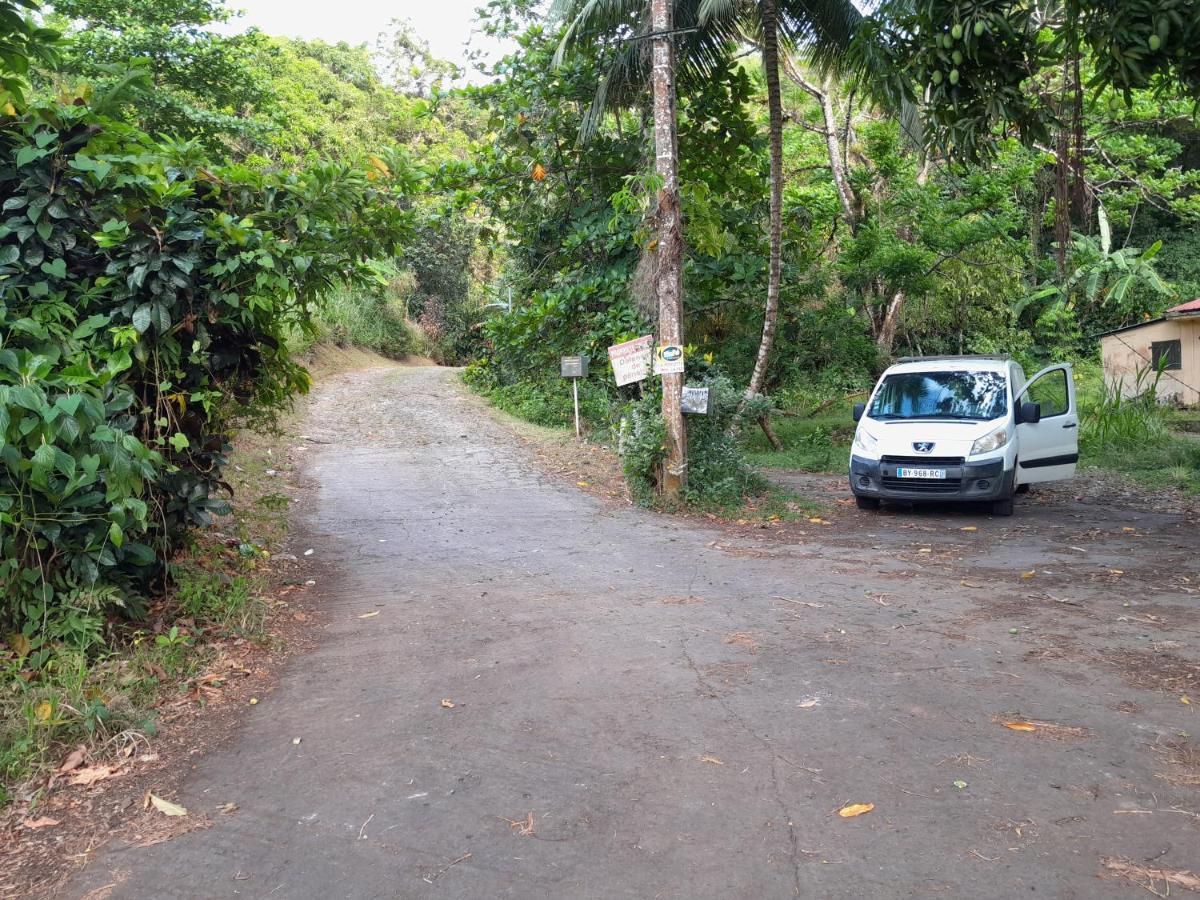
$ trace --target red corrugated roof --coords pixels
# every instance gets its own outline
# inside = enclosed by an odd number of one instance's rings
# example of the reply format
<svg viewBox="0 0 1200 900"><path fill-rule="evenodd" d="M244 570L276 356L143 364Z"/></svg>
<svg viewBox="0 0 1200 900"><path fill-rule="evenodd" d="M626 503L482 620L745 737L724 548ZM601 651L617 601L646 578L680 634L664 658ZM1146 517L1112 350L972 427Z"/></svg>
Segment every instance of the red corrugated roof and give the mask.
<svg viewBox="0 0 1200 900"><path fill-rule="evenodd" d="M1166 310L1166 315L1181 314L1195 312L1200 312L1200 298L1198 298L1176 306Z"/></svg>

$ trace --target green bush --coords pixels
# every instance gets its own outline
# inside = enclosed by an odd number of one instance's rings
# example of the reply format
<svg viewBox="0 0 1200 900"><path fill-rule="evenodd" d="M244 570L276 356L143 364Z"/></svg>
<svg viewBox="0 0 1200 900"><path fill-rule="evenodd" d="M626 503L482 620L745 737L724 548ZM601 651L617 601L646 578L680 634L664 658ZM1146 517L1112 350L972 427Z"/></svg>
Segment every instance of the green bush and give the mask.
<svg viewBox="0 0 1200 900"><path fill-rule="evenodd" d="M729 431L741 397L727 377L717 374L708 374L700 385L709 387L709 410L707 415L685 415L688 440L688 486L683 497L689 505L701 508L726 508L739 505L747 495L758 494L767 488L764 479L750 468ZM665 455L665 428L661 414L661 392L656 390L630 405L617 427L626 480L635 499L642 504L653 503L658 483L658 472Z"/></svg>
<svg viewBox="0 0 1200 900"><path fill-rule="evenodd" d="M330 164L287 175L212 165L194 145L154 140L130 126L104 119L83 105L59 105L8 117L0 132L0 401L0 633L19 631L31 651L46 639L46 622L62 617L79 592L109 585L105 612L118 612L146 590L185 531L228 509L220 494L231 431L244 421L269 417L308 385L307 373L290 358L284 338L290 326L311 331L313 307L336 283L362 284L374 278L365 254L388 254L409 221L399 192L412 184L404 159L388 156L368 173Z"/></svg>
<svg viewBox="0 0 1200 900"><path fill-rule="evenodd" d="M531 423L552 428L574 428L574 402L569 380L557 377L540 380L525 380L507 384L500 383L491 359L485 358L468 366L464 372L464 380L498 407L508 413ZM592 378L579 381L579 398L581 422L590 430L607 427L610 419L612 399L605 385Z"/></svg>

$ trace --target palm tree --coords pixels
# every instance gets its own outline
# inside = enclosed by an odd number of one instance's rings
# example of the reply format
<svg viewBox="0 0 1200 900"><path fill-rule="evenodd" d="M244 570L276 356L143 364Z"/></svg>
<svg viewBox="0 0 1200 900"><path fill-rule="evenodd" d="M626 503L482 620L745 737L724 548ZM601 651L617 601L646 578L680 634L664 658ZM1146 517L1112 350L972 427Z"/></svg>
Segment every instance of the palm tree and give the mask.
<svg viewBox="0 0 1200 900"><path fill-rule="evenodd" d="M762 334L754 368L742 403L763 390L773 346L778 316L782 262L783 114L779 72L781 49L804 48L820 68L832 68L849 48L862 16L851 0L555 0L551 16L568 23L559 54L572 43L586 39L625 39L626 43L598 87L596 97L584 121L584 137L596 129L606 106L627 101L630 87L644 78L645 56L639 50L637 29L649 24L657 48L663 30L674 30L680 45L680 76L685 80L706 77L727 62L730 49L746 42L759 48L767 84L770 172L768 280ZM673 29L661 29L646 20L647 14L668 1L673 7Z"/></svg>
<svg viewBox="0 0 1200 900"><path fill-rule="evenodd" d="M797 47L806 49L820 67L829 68L848 50L862 15L850 0L701 0L698 14L701 25L727 37L759 46L767 90L770 184L769 213L769 265L763 329L754 368L741 405L764 389L778 317L782 259L783 123L782 93L780 85L781 39L786 53Z"/></svg>

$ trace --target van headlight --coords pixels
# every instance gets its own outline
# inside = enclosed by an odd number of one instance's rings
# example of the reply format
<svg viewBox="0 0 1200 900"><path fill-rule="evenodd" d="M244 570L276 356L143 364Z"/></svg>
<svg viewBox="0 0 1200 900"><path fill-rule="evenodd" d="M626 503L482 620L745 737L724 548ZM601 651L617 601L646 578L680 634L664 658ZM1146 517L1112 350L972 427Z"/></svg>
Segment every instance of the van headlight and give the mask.
<svg viewBox="0 0 1200 900"><path fill-rule="evenodd" d="M970 453L971 456L992 452L1006 445L1010 439L1010 433L1006 424L973 442Z"/></svg>
<svg viewBox="0 0 1200 900"><path fill-rule="evenodd" d="M859 427L856 431L853 443L853 447L866 453L871 454L876 452L878 445L878 439L864 428Z"/></svg>

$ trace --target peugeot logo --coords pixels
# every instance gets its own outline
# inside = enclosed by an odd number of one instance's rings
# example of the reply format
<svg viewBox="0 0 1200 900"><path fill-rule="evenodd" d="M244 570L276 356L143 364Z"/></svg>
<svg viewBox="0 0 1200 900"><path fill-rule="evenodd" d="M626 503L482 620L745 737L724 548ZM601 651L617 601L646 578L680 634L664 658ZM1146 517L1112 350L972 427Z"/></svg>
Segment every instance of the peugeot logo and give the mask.
<svg viewBox="0 0 1200 900"><path fill-rule="evenodd" d="M914 451L921 453L931 453L935 446L933 442L915 442L912 444Z"/></svg>

